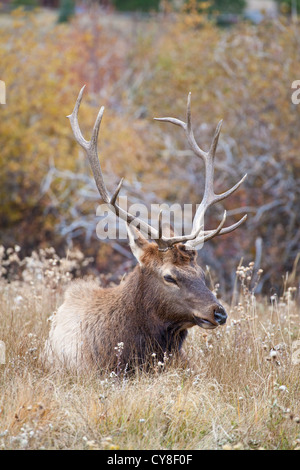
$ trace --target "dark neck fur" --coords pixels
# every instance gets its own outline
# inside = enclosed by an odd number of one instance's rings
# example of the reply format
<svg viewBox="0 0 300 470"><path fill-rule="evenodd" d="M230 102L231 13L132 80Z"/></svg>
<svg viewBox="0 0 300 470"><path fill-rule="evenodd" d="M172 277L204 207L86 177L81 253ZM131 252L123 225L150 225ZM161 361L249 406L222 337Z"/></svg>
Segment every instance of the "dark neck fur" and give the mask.
<svg viewBox="0 0 300 470"><path fill-rule="evenodd" d="M151 283L150 275L137 266L124 283L122 287L122 294L124 305L128 313L136 324L132 326L135 331L135 335L141 337L147 349L155 353L160 356L165 353L170 354L178 352L181 348L184 341L187 335L187 330L180 324L168 321L168 307L165 303L163 295L159 296L157 291L154 293Z"/></svg>

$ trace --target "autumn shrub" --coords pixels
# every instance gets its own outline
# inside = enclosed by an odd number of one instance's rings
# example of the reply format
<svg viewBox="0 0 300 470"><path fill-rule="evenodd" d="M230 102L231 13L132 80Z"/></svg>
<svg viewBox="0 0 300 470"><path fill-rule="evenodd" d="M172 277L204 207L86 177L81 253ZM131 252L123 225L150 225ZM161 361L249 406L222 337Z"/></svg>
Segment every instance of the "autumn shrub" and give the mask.
<svg viewBox="0 0 300 470"><path fill-rule="evenodd" d="M187 0L182 3L188 6L191 5L196 5L199 11L207 10L210 13L214 13L214 12L218 14L222 13L229 14L241 14L246 6L246 0L213 0L209 1L199 0Z"/></svg>
<svg viewBox="0 0 300 470"><path fill-rule="evenodd" d="M294 12L297 12L297 9L299 12L300 4L299 0L276 0L276 4L277 2L279 6L281 12L285 14L290 14L293 9L294 9Z"/></svg>
<svg viewBox="0 0 300 470"><path fill-rule="evenodd" d="M143 143L137 138L134 126L118 116L118 82L124 69L123 46L115 33L105 30L88 16L67 25L58 25L46 16L40 17L33 13L29 15L19 10L12 14L12 23L1 29L1 56L0 75L5 80L7 92L7 106L1 106L1 171L0 175L1 213L1 238L5 245L17 243L30 249L53 240L59 247L62 237L55 229L62 213L67 216L76 197L76 181L69 184L70 196L68 200L61 200L61 178L57 178L47 193L43 191L44 179L51 168L76 172L79 166L86 166L82 155L78 160L78 148L72 136L66 116L71 113L78 93L83 84L87 84L88 95L79 113L83 130L91 129L98 103L108 105L108 111L102 131L105 152L111 165L119 170L121 149L116 150L116 135L126 143L122 149L122 155L125 161L132 158L139 167L138 159L143 152ZM135 145L137 149L131 158ZM12 27L16 33L11 35Z"/></svg>
<svg viewBox="0 0 300 470"><path fill-rule="evenodd" d="M298 57L299 50L298 24L282 19L255 26L245 23L225 31L215 26L204 13L190 12L158 16L146 21L127 19L126 25L108 15L105 20L94 11L75 17L70 23L58 25L55 19L46 15L14 13L11 22L1 27L1 54L0 75L7 85L7 105L1 107L0 159L1 241L5 246L17 244L29 252L39 246L54 245L62 256L70 242L77 245L94 258L98 268L110 270L121 263L131 263L131 255L122 241L103 244L96 237L96 208L100 200L83 153L75 142L66 116L71 113L78 93L83 84L87 85L79 116L80 125L85 136L89 137L99 106L106 105L99 141L100 158L109 191L113 190L123 175L125 179L123 194L127 194L131 202L158 203L199 203L204 185L203 165L191 152L182 133L168 124L153 122L153 116L171 115L184 119L188 91L192 92L193 130L200 146L207 150L218 120L224 119L216 160L215 189L220 192L232 186L247 172L247 181L231 198L208 213L205 221L208 228L216 226L226 207L230 224L247 212L248 221L234 233L209 242L200 253L201 261L217 273L223 289L233 282L236 266L242 256L247 260L255 259L256 266L264 269L258 289L280 286L287 270L293 272L292 280L297 278L300 232L298 219L299 205L299 108L291 102L291 83L300 76Z"/></svg>

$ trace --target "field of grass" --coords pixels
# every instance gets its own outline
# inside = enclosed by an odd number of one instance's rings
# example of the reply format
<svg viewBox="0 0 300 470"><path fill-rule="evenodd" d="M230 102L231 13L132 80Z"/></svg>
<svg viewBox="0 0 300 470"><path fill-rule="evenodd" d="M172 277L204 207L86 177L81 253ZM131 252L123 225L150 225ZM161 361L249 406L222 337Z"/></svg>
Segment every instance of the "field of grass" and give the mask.
<svg viewBox="0 0 300 470"><path fill-rule="evenodd" d="M64 289L70 281L70 271L78 275L77 268L83 261L81 253L69 254L68 259L59 259L53 250L40 251L21 261L17 247L8 251L2 250L2 276L0 282L0 338L6 346L6 363L0 366L0 449L147 449L151 450L244 449L300 449L300 377L299 307L296 302L297 292L296 288L285 288L282 298L257 298L249 287L253 279L252 266L238 268L235 294L231 305L227 304L229 319L225 326L211 332L195 327L191 329L185 348L189 361L189 368L181 369L168 364L168 357L164 364L154 364L151 373L140 372L133 376L108 374L102 375L87 371L82 376L64 371L48 371L40 357L49 327L49 319L62 300Z"/></svg>
<svg viewBox="0 0 300 470"><path fill-rule="evenodd" d="M195 12L144 17L102 13L92 9L65 24L57 25L57 12L45 10L26 12L18 10L0 15L1 51L0 78L6 83L7 105L1 107L0 160L1 239L0 248L0 449L203 450L300 449L300 301L299 280L300 212L299 107L291 103L292 83L300 77L299 23L283 18L258 25L243 23L227 29L219 28L204 15ZM89 235L95 221L95 189L66 117L72 110L78 93L84 83L88 86L79 114L84 135L90 135L97 109L103 104L107 109L101 132L101 161L110 190L125 176L129 198L149 205L158 201L198 204L203 182L203 169L186 150L184 135L152 122L152 117L169 113L179 118L184 116L187 93L191 90L193 98L193 124L202 147L207 149L216 123L224 117L215 190L220 193L232 186L247 172L248 179L227 208L232 221L238 221L240 207L249 214L249 223L241 228L237 237L219 244L213 242L203 259L217 274L207 275L209 286L219 294L229 316L226 325L212 331L193 327L184 346L189 365L183 369L166 357L163 363L154 360L150 372L138 371L134 374L87 371L81 374L62 370L48 370L43 361L42 354L52 317L62 302L65 289L73 278L82 277L90 260L79 251L69 252L65 258L59 258L53 248L39 250L24 258L34 248L54 245L60 254L71 242L95 258L93 268L103 272L127 269L128 258L123 259L123 245L112 247ZM240 256L245 256L247 266L238 265L233 291L225 283L228 277L231 281ZM118 275L98 275L99 283L108 287ZM247 264L253 258L263 265L265 272L254 271L254 264ZM293 273L282 280L281 294L278 285L286 269ZM205 222L211 227L217 213Z"/></svg>

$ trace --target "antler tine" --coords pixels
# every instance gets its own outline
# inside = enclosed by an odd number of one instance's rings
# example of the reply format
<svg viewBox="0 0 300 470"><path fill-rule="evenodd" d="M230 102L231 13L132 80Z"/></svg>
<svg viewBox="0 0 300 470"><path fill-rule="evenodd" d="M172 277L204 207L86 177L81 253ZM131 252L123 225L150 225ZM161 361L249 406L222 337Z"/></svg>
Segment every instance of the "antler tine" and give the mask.
<svg viewBox="0 0 300 470"><path fill-rule="evenodd" d="M162 215L163 211L161 210L160 210L158 218L158 236L157 240L155 240L159 247L159 251L166 251L176 244L180 243L184 243L193 239L197 238L201 230L201 227L196 230L192 231L192 233L188 235L178 236L169 237L165 237L163 234L162 221Z"/></svg>
<svg viewBox="0 0 300 470"><path fill-rule="evenodd" d="M225 223L224 216L221 223L217 229L216 230L204 231L203 235L203 239L198 239L192 240L186 243L187 248L193 249L202 242L204 242L213 238L216 236L221 235L227 234L235 230L236 229L245 222L247 218L247 214L245 214L239 221L225 228L220 229L220 226L224 226L223 219Z"/></svg>
<svg viewBox="0 0 300 470"><path fill-rule="evenodd" d="M214 160L223 121L221 119L216 129L213 140L205 162L205 188L203 198L196 212L193 223L193 229L196 229L201 223L204 215L207 209L214 204L223 200L231 195L239 188L246 178L247 174L244 175L238 183L228 190L220 194L216 194L213 187L214 179ZM210 235L206 240L222 234L228 233L234 230L246 220L244 216L239 222L221 230L216 232L214 231L209 231ZM188 243L191 247L197 245L197 240L194 240Z"/></svg>
<svg viewBox="0 0 300 470"><path fill-rule="evenodd" d="M169 122L183 128L186 134L187 139L194 153L205 161L206 161L208 153L204 151L200 148L196 142L192 128L191 121L191 92L189 92L187 102L187 123L175 118L169 117L158 118L154 118L154 120L164 122Z"/></svg>
<svg viewBox="0 0 300 470"><path fill-rule="evenodd" d="M209 151L208 154L212 159L214 159L220 135L223 122L223 120L220 120L217 126L213 140Z"/></svg>
<svg viewBox="0 0 300 470"><path fill-rule="evenodd" d="M164 211L160 210L159 212L158 221L158 239L161 239L163 235L162 220L162 212Z"/></svg>
<svg viewBox="0 0 300 470"><path fill-rule="evenodd" d="M78 113L82 98L84 90L86 85L84 85L81 89L80 91L73 110L72 114L67 116L70 120L71 126L75 137L78 143L85 149L88 145L88 141L85 140L81 132L78 122Z"/></svg>
<svg viewBox="0 0 300 470"><path fill-rule="evenodd" d="M220 233L223 227L226 220L227 214L226 210L225 209L223 217L221 222L217 228L217 229L211 231L205 232L204 233L203 242L204 242L212 238Z"/></svg>
<svg viewBox="0 0 300 470"><path fill-rule="evenodd" d="M80 129L78 121L78 113L82 98L85 87L85 84L80 91L73 111L71 115L67 116L69 118L75 139L84 150L86 151L89 162L91 166L97 188L102 198L105 203L110 203L110 197L105 185L98 157L97 150L97 140L99 132L101 122L105 108L101 107L94 125L91 141L87 141L83 136Z"/></svg>
<svg viewBox="0 0 300 470"><path fill-rule="evenodd" d="M115 210L116 215L128 223L132 223L136 226L139 225L140 230L152 238L156 239L158 231L139 218L134 216L117 205L116 201L118 196L124 179L122 178L112 196L110 196L104 181L101 166L99 160L97 148L98 139L100 127L105 107L101 107L95 122L92 133L91 140L87 141L83 136L80 129L78 121L78 113L85 87L84 85L79 93L78 97L75 104L74 109L71 115L67 116L70 121L74 136L79 145L85 150L87 156L92 170L96 185L100 195L104 202L113 206Z"/></svg>
<svg viewBox="0 0 300 470"><path fill-rule="evenodd" d="M219 195L215 194L213 185L214 181L214 160L220 135L223 120L218 123L213 139L212 143L208 152L203 151L196 142L192 128L191 109L191 93L189 93L187 103L187 121L186 123L178 119L169 117L163 118L155 118L155 120L172 123L181 127L184 129L187 139L194 153L204 161L205 167L205 185L203 197L194 217L192 232L199 231L199 237L194 237L188 241L187 240L186 246L190 248L199 245L200 242L204 242L218 235L228 233L234 230L244 222L247 217L245 216L238 222L226 228L222 228L225 222L226 217L226 213L217 229L209 231L203 231L202 233L198 230L201 228L204 215L206 211L211 205L224 199L236 191L246 178L247 174L236 184L230 189Z"/></svg>
<svg viewBox="0 0 300 470"><path fill-rule="evenodd" d="M217 235L223 235L229 233L233 231L245 222L248 217L246 213L239 221L232 225L222 229Z"/></svg>
<svg viewBox="0 0 300 470"><path fill-rule="evenodd" d="M176 244L183 243L188 243L192 241L198 237L202 229L202 227L200 227L195 230L193 230L191 234L187 235L170 237L171 238L164 237L163 235L157 240L156 241L159 247L160 252L161 251L166 251L171 248Z"/></svg>
<svg viewBox="0 0 300 470"><path fill-rule="evenodd" d="M225 192L218 195L214 195L216 196L217 203L218 202L226 198L232 194L239 188L246 178L247 176L247 174L245 174L238 183L237 183L231 188Z"/></svg>

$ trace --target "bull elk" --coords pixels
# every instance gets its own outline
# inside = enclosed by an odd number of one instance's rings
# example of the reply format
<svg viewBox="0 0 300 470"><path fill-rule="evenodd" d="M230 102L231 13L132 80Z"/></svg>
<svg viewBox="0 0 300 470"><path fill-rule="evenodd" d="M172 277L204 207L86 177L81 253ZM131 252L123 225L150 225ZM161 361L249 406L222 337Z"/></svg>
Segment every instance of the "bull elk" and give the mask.
<svg viewBox="0 0 300 470"><path fill-rule="evenodd" d="M191 119L191 93L188 97L186 122L170 117L160 118L156 120L172 123L182 128L194 153L203 160L205 167L205 185L203 197L195 213L192 229L189 235L176 236L172 232L169 237L164 235L160 216L158 229L129 213L118 205L118 197L122 184L122 179L112 195L110 195L105 184L97 152L97 141L104 108L101 108L94 125L91 140L86 142L81 132L78 122L78 113L84 90L84 86L80 92L73 111L69 118L76 141L86 152L101 199L113 207L118 217L126 221L131 251L139 263L120 285L110 288L100 288L95 281L74 280L66 291L64 301L54 317L45 349L47 359L51 363L60 363L70 368L88 368L95 366L101 369L105 368L128 367L145 364L153 354L159 360L166 354L180 357L182 345L187 336L187 330L195 325L207 329L213 329L226 323L226 311L206 285L203 271L196 261L197 253L195 249L199 243L233 231L245 221L246 215L233 225L224 228L226 212L219 226L213 230L204 230L202 225L203 215L209 207L231 195L243 183L245 176L229 190L221 194L215 194L213 185L214 173L214 160L221 128L222 120L218 125L209 151L205 152L197 144L193 133ZM122 346L120 355L115 353L117 345Z"/></svg>

